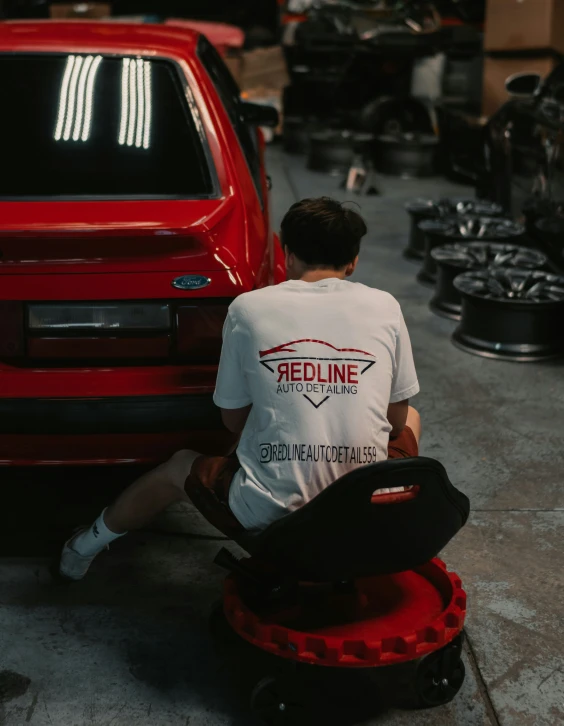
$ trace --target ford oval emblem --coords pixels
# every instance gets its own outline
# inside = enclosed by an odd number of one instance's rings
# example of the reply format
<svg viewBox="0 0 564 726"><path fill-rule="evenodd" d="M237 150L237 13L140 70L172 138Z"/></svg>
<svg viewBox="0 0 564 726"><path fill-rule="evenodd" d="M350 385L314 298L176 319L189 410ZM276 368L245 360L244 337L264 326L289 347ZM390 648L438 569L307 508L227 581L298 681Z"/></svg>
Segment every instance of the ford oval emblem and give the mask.
<svg viewBox="0 0 564 726"><path fill-rule="evenodd" d="M178 289L187 291L192 290L198 290L208 286L211 282L210 278L200 275L186 275L177 278L172 282L172 286Z"/></svg>

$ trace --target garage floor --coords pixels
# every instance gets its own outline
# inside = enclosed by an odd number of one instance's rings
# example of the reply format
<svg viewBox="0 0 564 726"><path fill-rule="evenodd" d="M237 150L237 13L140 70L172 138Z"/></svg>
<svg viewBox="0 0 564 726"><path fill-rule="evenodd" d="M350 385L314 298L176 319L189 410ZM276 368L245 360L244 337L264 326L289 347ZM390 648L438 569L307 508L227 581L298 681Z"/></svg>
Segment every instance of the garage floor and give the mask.
<svg viewBox="0 0 564 726"><path fill-rule="evenodd" d="M460 188L439 180L416 182L380 179L382 195L359 200L370 228L356 279L389 291L401 301L412 338L422 389L417 401L426 428L421 453L442 460L455 483L472 498L472 519L444 554L448 564L462 576L469 594L467 681L454 704L434 711L414 713L386 712L369 722L389 726L556 726L564 723L564 504L564 367L560 364L522 365L488 361L460 352L448 341L453 325L432 315L427 308L429 291L415 282L416 267L402 258L408 224L401 205L412 196L462 192ZM210 564L221 543L192 509L179 507L162 518L154 530L119 541L110 554L100 557L87 581L65 589L50 582L46 554L53 551L66 526L90 520L116 491L139 473L130 469L117 471L17 472L0 471L3 499L0 515L0 672L5 668L32 679L27 691L17 698L12 687L0 692L0 725L7 726L241 726L255 723L229 691L227 675L205 630L208 610L220 593L222 574ZM304 171L302 159L287 158L275 147L269 152L276 223L295 198L325 194L341 197L336 180Z"/></svg>

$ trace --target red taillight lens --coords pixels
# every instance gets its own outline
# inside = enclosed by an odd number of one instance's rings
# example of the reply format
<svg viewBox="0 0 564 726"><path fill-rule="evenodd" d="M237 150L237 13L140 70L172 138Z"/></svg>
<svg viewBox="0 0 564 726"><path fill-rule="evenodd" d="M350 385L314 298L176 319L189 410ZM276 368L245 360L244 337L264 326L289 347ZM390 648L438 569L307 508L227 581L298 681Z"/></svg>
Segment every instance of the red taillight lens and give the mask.
<svg viewBox="0 0 564 726"><path fill-rule="evenodd" d="M22 302L6 301L0 301L0 358L16 358L24 355L24 310Z"/></svg>
<svg viewBox="0 0 564 726"><path fill-rule="evenodd" d="M177 352L180 358L196 362L217 363L221 352L223 326L227 315L229 302L223 303L200 301L190 305L181 305L177 310Z"/></svg>

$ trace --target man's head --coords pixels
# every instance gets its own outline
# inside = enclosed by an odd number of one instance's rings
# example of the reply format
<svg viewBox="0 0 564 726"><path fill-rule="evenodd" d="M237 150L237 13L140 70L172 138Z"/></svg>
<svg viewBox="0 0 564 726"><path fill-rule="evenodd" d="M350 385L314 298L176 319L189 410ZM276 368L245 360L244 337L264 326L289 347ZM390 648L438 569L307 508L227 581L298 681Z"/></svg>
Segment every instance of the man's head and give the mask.
<svg viewBox="0 0 564 726"><path fill-rule="evenodd" d="M307 276L320 278L329 276L346 277L352 274L357 264L361 240L367 232L366 224L360 215L352 209L328 197L322 197L303 200L294 204L286 214L281 225L281 240L286 256L286 265L289 279L299 279Z"/></svg>

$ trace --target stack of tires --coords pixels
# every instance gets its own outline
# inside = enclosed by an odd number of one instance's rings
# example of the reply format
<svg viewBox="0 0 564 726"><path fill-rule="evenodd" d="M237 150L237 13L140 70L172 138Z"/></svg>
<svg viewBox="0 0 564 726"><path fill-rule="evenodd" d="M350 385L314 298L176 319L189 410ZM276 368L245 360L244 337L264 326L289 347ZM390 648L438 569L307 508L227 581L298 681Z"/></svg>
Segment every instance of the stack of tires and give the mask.
<svg viewBox="0 0 564 726"><path fill-rule="evenodd" d="M502 216L502 211L494 205L470 200L448 199L435 202L428 200L417 200L405 206L412 220L409 246L404 254L411 259L422 259L422 267L417 277L420 283L434 287L434 295L430 303L431 310L438 315L459 322L452 338L454 344L465 351L484 357L525 362L539 361L564 355L564 276L551 272L548 258L543 252L529 247L524 227ZM487 210L490 216L475 214Z"/></svg>
<svg viewBox="0 0 564 726"><path fill-rule="evenodd" d="M320 109L301 101L296 103L296 87L288 86L284 93L284 115L283 142L285 151L292 154L306 154L308 168L330 174L346 174L353 164L361 164L383 174L408 178L432 176L436 171L436 158L438 139L434 133L429 111L421 101L410 97L397 98L382 96L371 101L358 111L337 111L322 113Z"/></svg>

